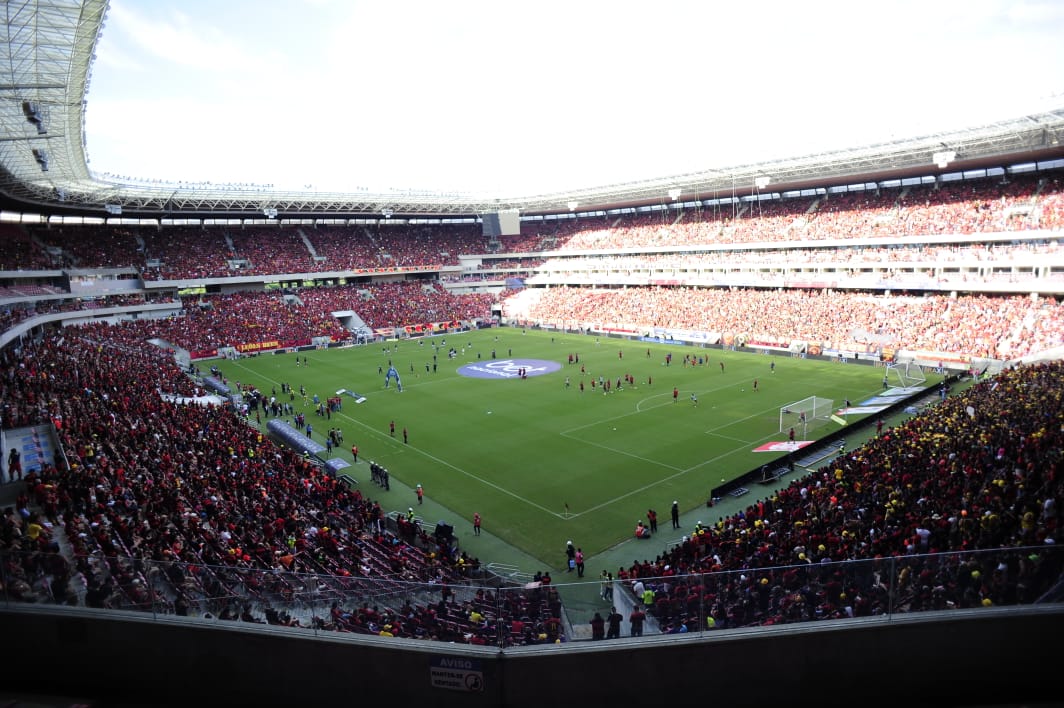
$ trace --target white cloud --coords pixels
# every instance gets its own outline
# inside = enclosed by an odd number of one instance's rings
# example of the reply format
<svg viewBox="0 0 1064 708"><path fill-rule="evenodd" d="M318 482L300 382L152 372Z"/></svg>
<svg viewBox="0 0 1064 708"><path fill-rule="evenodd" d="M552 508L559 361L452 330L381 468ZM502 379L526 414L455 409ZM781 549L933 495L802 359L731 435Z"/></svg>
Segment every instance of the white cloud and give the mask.
<svg viewBox="0 0 1064 708"><path fill-rule="evenodd" d="M182 174L183 178L283 183L488 189L510 194L653 177L874 142L1014 115L1031 99L1064 90L1064 7L1058 3L987 0L867 4L830 0L814 8L796 3L613 2L545 0L532 6L476 0L450 5L418 0L385 2L305 0L301 3L191 0L146 5L117 1L111 7L89 96L88 144L94 168L127 174Z"/></svg>
<svg viewBox="0 0 1064 708"><path fill-rule="evenodd" d="M233 39L217 28L197 22L175 9L166 16L150 18L135 11L123 3L114 3L108 12L108 23L139 51L144 55L167 63L172 67L186 66L201 69L245 70L255 64L255 57L247 53Z"/></svg>

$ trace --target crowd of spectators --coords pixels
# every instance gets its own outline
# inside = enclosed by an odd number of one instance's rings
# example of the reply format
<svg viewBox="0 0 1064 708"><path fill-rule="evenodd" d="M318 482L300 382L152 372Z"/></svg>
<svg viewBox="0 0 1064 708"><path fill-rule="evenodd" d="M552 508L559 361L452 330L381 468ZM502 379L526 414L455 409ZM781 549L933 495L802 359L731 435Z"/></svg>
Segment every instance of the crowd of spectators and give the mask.
<svg viewBox="0 0 1064 708"><path fill-rule="evenodd" d="M388 254L388 263L400 267L412 267L458 265L458 255L488 252L488 240L482 233L482 228L479 224L438 227L415 225L390 225L386 223L377 226L371 233L374 241L384 254Z"/></svg>
<svg viewBox="0 0 1064 708"><path fill-rule="evenodd" d="M353 225L306 228L304 232L314 248L316 254L325 259L320 268L326 271L353 270L352 271L381 268L387 266L380 254L378 245L371 238L370 233L366 227Z"/></svg>
<svg viewBox="0 0 1064 708"><path fill-rule="evenodd" d="M5 553L5 591L15 599L169 611L355 632L477 643L534 643L555 640L560 634L560 603L548 580L525 592L461 591L478 562L433 544L420 529L388 531L378 505L292 452L277 447L228 408L169 403L159 392L195 397L204 392L173 365L169 352L143 344L144 322L67 328L60 336L0 353L0 397L5 427L53 422L69 464L31 476L25 497L3 517L0 547ZM928 559L921 554L1053 544L1060 533L1063 364L1016 368L943 403L731 517L698 528L675 549L618 571L620 581L652 588L651 611L665 631L697 630L708 615L718 628L929 609L1028 602L1061 574L1059 557L1035 552ZM384 582L424 582L440 590L432 600L390 587L404 601L373 607ZM300 605L330 610L305 617L273 609ZM385 294L395 300L414 295L398 288ZM834 563L867 561L849 568Z"/></svg>
<svg viewBox="0 0 1064 708"><path fill-rule="evenodd" d="M504 303L504 315L521 320L565 326L592 325L690 330L725 334L755 342L818 342L824 349L870 350L871 338L854 338L854 332L874 334L877 346L943 352L982 358L1012 359L1064 343L1064 304L1055 300L1025 296L870 295L861 293L823 290L753 290L631 287L622 289L558 288L528 290Z"/></svg>
<svg viewBox="0 0 1064 708"><path fill-rule="evenodd" d="M120 226L93 226L33 228L29 233L48 248L61 252L62 266L75 268L140 267L144 262L144 256L134 231L130 227Z"/></svg>
<svg viewBox="0 0 1064 708"><path fill-rule="evenodd" d="M692 274L704 269L768 266L778 268L819 264L828 264L844 267L868 267L903 264L925 268L931 265L964 264L1004 266L1014 262L1021 262L1025 265L1040 264L1039 258L1057 255L1062 248L1056 240L1041 240L1011 243L977 243L958 245L934 245L901 242L892 245L794 248L790 247L741 250L709 250L663 253L579 255L541 259L499 259L485 260L481 268L534 268L540 273L556 273L577 275L589 272L617 272L628 275L643 273L666 274Z"/></svg>
<svg viewBox="0 0 1064 708"><path fill-rule="evenodd" d="M295 230L288 228L249 227L245 229L231 231L228 236L232 245L231 256L234 260L246 261L247 265L240 267L238 275L262 275L313 272L319 270L300 234Z"/></svg>
<svg viewBox="0 0 1064 708"><path fill-rule="evenodd" d="M1064 304L1053 299L1024 296L875 295L845 291L631 287L620 289L560 287L519 292L453 294L438 284L423 282L396 282L301 289L295 302L276 291L184 297L181 301L183 315L133 323L126 329L145 339L157 337L189 351L206 351L221 347L273 341L285 346L309 343L318 336L341 342L353 336L332 313L352 310L372 329L452 321L488 320L494 303L503 302L505 316L521 321L565 326L600 325L633 328L659 328L711 332L754 343L801 341L829 349L876 351L882 348L918 350L981 358L1012 359L1064 344ZM137 293L92 299L72 298L11 304L0 313L0 328L5 329L34 315L143 303L145 298Z"/></svg>
<svg viewBox="0 0 1064 708"><path fill-rule="evenodd" d="M1055 173L1035 173L860 191L729 202L699 208L524 222L524 235L486 238L479 224L422 225L386 221L374 224L306 227L249 227L235 231L217 227L138 228L123 226L36 229L30 234L15 226L4 226L12 238L0 239L0 261L5 269L63 267L137 266L148 280L209 278L255 275L343 271L368 272L397 269L436 269L459 264L459 256L523 253L562 253L641 248L711 247L739 244L762 245L785 242L847 241L874 238L907 239L911 237L1060 229L1063 211L1061 178ZM825 262L832 258L827 248L811 262ZM765 257L745 255L754 262L771 261L778 251ZM696 258L726 258L719 254L699 254ZM987 255L1001 255L988 248Z"/></svg>
<svg viewBox="0 0 1064 708"><path fill-rule="evenodd" d="M487 293L454 294L434 283L405 281L367 285L351 285L322 288L305 288L296 292L307 311L321 317L337 311L354 311L370 328L383 328L452 321L465 321L490 318L492 305L498 296Z"/></svg>
<svg viewBox="0 0 1064 708"><path fill-rule="evenodd" d="M0 224L0 271L26 271L55 269L62 266L61 260L54 258L20 226L12 224Z"/></svg>
<svg viewBox="0 0 1064 708"><path fill-rule="evenodd" d="M1045 195L1040 202L1039 225L1046 230L1058 231L1064 228L1064 180L1060 176L1052 178L1051 183L1045 190Z"/></svg>
<svg viewBox="0 0 1064 708"><path fill-rule="evenodd" d="M230 267L228 260L233 257L225 239L225 233L218 228L169 227L164 230L142 229L138 231L145 244L144 251L145 260L142 275L145 280L169 280L230 277L239 274Z"/></svg>
<svg viewBox="0 0 1064 708"><path fill-rule="evenodd" d="M491 315L491 307L497 296L489 293L453 294L438 285L418 282L396 282L378 284L369 289L370 298L360 303L356 311L369 327L380 328L446 321L466 321L476 319L488 320Z"/></svg>
<svg viewBox="0 0 1064 708"><path fill-rule="evenodd" d="M131 293L122 295L110 295L93 298L73 297L43 300L23 301L0 305L0 333L20 322L39 315L72 312L110 307L123 307L146 303L147 299L143 293Z"/></svg>
<svg viewBox="0 0 1064 708"><path fill-rule="evenodd" d="M182 298L184 315L149 321L141 320L131 325L145 338L158 337L176 346L192 351L206 351L221 347L250 343L271 342L309 344L313 337L331 337L333 341L344 341L351 336L330 313L312 313L294 303L289 303L278 293L257 292Z"/></svg>
<svg viewBox="0 0 1064 708"><path fill-rule="evenodd" d="M639 594L665 631L687 631L942 609L1030 603L1060 583L1064 557L1058 548L1064 499L1061 417L1064 413L1064 364L1056 362L1009 370L937 405L731 516L706 525L701 522L671 550L617 571L623 585Z"/></svg>
<svg viewBox="0 0 1064 708"><path fill-rule="evenodd" d="M319 269L329 271L347 270L356 271L371 271L381 269L437 268L458 264L458 255L488 252L488 239L482 235L480 225L452 225L438 227L385 222L379 225L325 226L304 230L317 255L325 258Z"/></svg>
<svg viewBox="0 0 1064 708"><path fill-rule="evenodd" d="M309 344L314 338L327 337L332 341L347 341L352 335L332 313L349 310L357 313L368 326L378 328L490 318L492 305L498 296L486 293L453 294L436 284L415 282L397 282L378 284L307 288L297 290L298 301L288 299L280 292L250 292L219 295L188 296L181 299L182 314L171 317L135 320L112 333L129 345L157 337L174 346L193 352L210 352L219 347L275 341L282 347ZM90 299L72 298L21 303L6 306L0 310L0 332L35 315L141 304L148 300L141 292Z"/></svg>
<svg viewBox="0 0 1064 708"><path fill-rule="evenodd" d="M67 294L69 291L54 285L44 285L32 283L24 283L20 281L18 285L6 286L0 286L0 299L17 298L25 298L46 295Z"/></svg>
<svg viewBox="0 0 1064 708"><path fill-rule="evenodd" d="M27 476L26 491L3 517L0 532L5 596L15 600L192 614L229 619L474 643L536 643L558 635L560 605L551 587L509 594L496 600L469 589L469 578L480 563L449 544L436 544L422 529L393 532L384 522L381 506L296 452L277 447L228 406L171 403L161 392L193 397L203 393L163 349L137 342L123 324L64 329L61 335L0 354L0 389L5 427L53 422L65 460ZM384 607L377 622L367 615L378 600ZM432 600L417 601L426 588L438 588Z"/></svg>

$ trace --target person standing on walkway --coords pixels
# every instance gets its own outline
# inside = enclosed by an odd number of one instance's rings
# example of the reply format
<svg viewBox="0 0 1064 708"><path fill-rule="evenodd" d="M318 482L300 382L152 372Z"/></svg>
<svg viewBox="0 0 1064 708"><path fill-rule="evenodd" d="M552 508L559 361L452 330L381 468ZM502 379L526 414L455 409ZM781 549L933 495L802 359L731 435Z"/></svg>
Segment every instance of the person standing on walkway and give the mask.
<svg viewBox="0 0 1064 708"><path fill-rule="evenodd" d="M606 620L608 627L606 635L606 639L615 639L620 637L620 628L622 620L622 615L617 611L616 607L611 607L610 613L607 617Z"/></svg>
<svg viewBox="0 0 1064 708"><path fill-rule="evenodd" d="M646 615L639 605L634 605L629 618L630 624L630 636L635 637L641 637L643 634L643 626L645 621Z"/></svg>
<svg viewBox="0 0 1064 708"><path fill-rule="evenodd" d="M578 575L580 578L584 577L585 566L584 555L581 548L577 548L574 556L575 564Z"/></svg>
<svg viewBox="0 0 1064 708"><path fill-rule="evenodd" d="M678 501L674 500L671 509L672 529L680 529L679 516L679 512Z"/></svg>
<svg viewBox="0 0 1064 708"><path fill-rule="evenodd" d="M8 461L8 481L13 482L17 479L22 480L23 474L21 464L21 455L16 447L12 447L9 454Z"/></svg>
<svg viewBox="0 0 1064 708"><path fill-rule="evenodd" d="M602 640L605 636L605 621L602 617L599 612L596 612L590 622L592 631L592 640Z"/></svg>
<svg viewBox="0 0 1064 708"><path fill-rule="evenodd" d="M419 505L423 504L423 500L424 492L422 485L418 483L415 490L416 492L418 503Z"/></svg>
<svg viewBox="0 0 1064 708"><path fill-rule="evenodd" d="M479 512L475 512L473 518L473 530L475 536L479 536L481 531L481 516Z"/></svg>
<svg viewBox="0 0 1064 708"><path fill-rule="evenodd" d="M566 544L565 555L566 553L566 568L567 572L572 572L576 566L575 555L576 557L576 550L572 540L568 540Z"/></svg>

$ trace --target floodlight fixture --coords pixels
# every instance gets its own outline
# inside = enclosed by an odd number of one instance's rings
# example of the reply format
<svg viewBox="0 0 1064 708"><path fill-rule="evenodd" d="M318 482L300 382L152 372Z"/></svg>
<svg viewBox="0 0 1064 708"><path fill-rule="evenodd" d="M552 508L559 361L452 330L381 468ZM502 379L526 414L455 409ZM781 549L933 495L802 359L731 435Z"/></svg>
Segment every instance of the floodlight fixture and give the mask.
<svg viewBox="0 0 1064 708"><path fill-rule="evenodd" d="M25 100L22 104L22 108L28 122L36 126L38 135L42 135L47 133L47 129L44 124L44 118L39 105L35 102Z"/></svg>
<svg viewBox="0 0 1064 708"><path fill-rule="evenodd" d="M43 172L47 172L49 168L49 159L47 151L42 148L34 148L32 151L33 156Z"/></svg>
<svg viewBox="0 0 1064 708"><path fill-rule="evenodd" d="M273 207L267 207L263 209L263 214L266 218L271 219L276 219L278 216L278 210Z"/></svg>
<svg viewBox="0 0 1064 708"><path fill-rule="evenodd" d="M118 204L105 204L104 207L106 213L112 215L117 216L122 214L122 206Z"/></svg>
<svg viewBox="0 0 1064 708"><path fill-rule="evenodd" d="M394 213L392 209L388 208L384 208L381 213L386 219L390 219L393 215Z"/></svg>
<svg viewBox="0 0 1064 708"><path fill-rule="evenodd" d="M762 175L755 178L755 185L758 190L763 189L769 185L771 181L770 177Z"/></svg>
<svg viewBox="0 0 1064 708"><path fill-rule="evenodd" d="M567 201L567 206L570 211L575 211L579 205L579 201L569 201L568 203Z"/></svg>
<svg viewBox="0 0 1064 708"><path fill-rule="evenodd" d="M681 196L682 190L679 188L674 187L669 189L667 193L670 198L674 201L678 199Z"/></svg>

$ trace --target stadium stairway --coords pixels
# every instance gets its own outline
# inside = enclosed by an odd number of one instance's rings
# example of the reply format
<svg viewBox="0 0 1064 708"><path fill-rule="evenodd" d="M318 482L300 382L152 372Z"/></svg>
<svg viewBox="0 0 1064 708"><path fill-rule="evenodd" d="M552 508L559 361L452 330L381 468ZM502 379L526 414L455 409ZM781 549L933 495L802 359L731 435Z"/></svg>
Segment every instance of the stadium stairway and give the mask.
<svg viewBox="0 0 1064 708"><path fill-rule="evenodd" d="M5 482L9 480L6 461L11 448L17 448L21 455L21 464L24 476L33 471L38 471L45 465L55 465L56 451L53 427L49 424L41 424L33 426L3 431L0 441L3 450L4 470L4 476Z"/></svg>
<svg viewBox="0 0 1064 708"><path fill-rule="evenodd" d="M316 260L319 255L316 250L313 244L302 228L299 228L297 231L299 235L309 252L312 257Z"/></svg>

